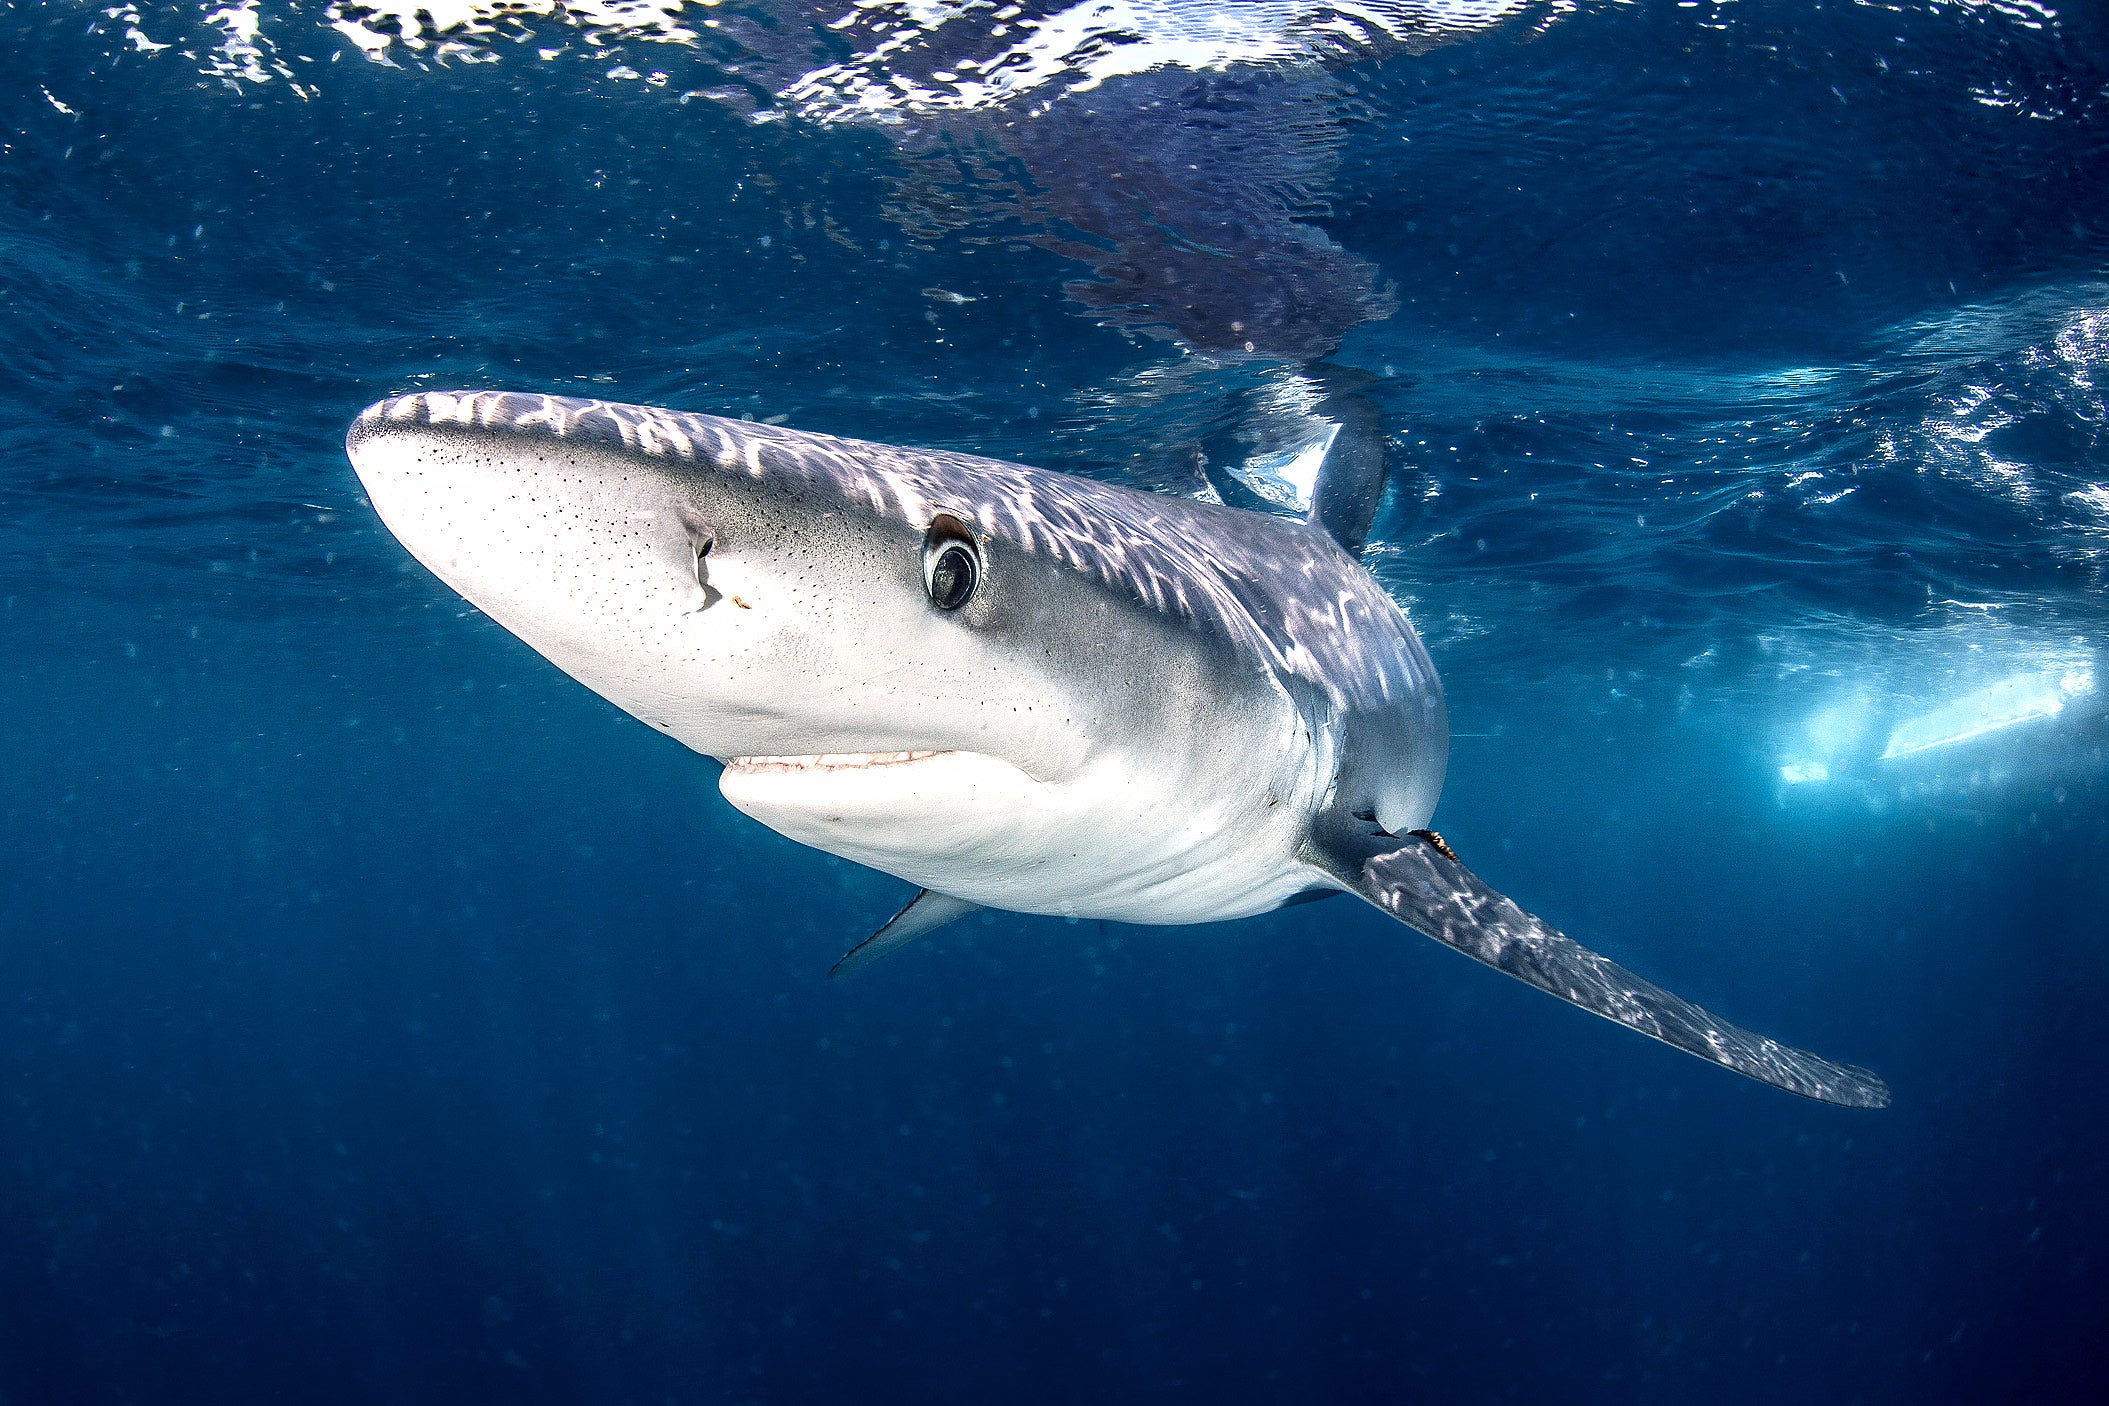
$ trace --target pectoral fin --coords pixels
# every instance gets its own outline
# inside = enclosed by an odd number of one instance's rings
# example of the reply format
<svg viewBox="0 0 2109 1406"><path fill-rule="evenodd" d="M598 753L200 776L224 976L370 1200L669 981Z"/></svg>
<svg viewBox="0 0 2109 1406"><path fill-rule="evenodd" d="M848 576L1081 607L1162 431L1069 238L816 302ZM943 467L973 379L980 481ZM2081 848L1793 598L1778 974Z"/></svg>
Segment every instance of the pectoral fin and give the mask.
<svg viewBox="0 0 2109 1406"><path fill-rule="evenodd" d="M1493 889L1468 870L1434 832L1418 831L1406 836L1370 838L1360 861L1325 865L1362 898L1415 929L1475 959L1592 1012L1749 1077L1813 1099L1853 1107L1883 1107L1891 1101L1885 1082L1867 1070L1826 1060L1736 1026L1638 976L1567 937Z"/></svg>
<svg viewBox="0 0 2109 1406"><path fill-rule="evenodd" d="M980 905L929 890L921 890L887 923L840 958L830 970L830 977L840 977L855 972L879 958L957 919L977 910Z"/></svg>

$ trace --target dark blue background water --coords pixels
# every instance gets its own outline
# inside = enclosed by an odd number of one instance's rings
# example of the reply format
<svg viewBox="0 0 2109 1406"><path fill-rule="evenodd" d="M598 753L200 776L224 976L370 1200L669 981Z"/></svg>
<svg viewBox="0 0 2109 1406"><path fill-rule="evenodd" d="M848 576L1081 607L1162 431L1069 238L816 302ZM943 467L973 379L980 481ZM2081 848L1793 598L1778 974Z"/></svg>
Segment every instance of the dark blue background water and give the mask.
<svg viewBox="0 0 2109 1406"><path fill-rule="evenodd" d="M1634 967L1757 1028L1882 1071L1897 1101L1880 1114L1818 1107L1685 1059L1474 967L1346 899L1218 928L1156 930L987 915L848 984L823 974L905 891L759 829L717 799L712 766L583 692L416 567L366 510L339 445L358 408L395 390L474 384L598 394L1159 482L1179 456L1236 444L1283 363L1204 357L1142 316L1111 327L1077 300L1080 261L967 209L970 181L919 178L900 132L701 98L737 47L493 38L371 62L309 9L266 10L249 76L196 8L0 4L0 1345L5 1401L1081 1399L2090 1400L2102 1377L2109 787L2099 691L2005 738L1816 788L1781 782L1827 709L1909 716L2008 675L2098 658L2109 550L2109 32L2095 9L2004 4L1583 6L1333 66L1323 101L1336 143L1298 209L1394 290L1396 314L1349 330L1335 362L1367 372L1396 468L1370 559L1430 638L1459 734L1438 824L1492 882Z"/></svg>

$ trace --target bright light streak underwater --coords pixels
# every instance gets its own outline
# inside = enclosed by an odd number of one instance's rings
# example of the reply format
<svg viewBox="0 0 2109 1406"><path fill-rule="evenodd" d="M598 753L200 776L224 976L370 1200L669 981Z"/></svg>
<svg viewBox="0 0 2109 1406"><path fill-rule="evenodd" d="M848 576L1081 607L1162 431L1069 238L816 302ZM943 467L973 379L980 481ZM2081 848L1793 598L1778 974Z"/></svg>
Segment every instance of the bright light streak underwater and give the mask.
<svg viewBox="0 0 2109 1406"><path fill-rule="evenodd" d="M2091 663L2069 663L2050 668L2021 671L1895 724L1876 762L1888 763L2063 714L2069 704L2095 692L2095 673ZM1791 785L1822 783L1866 753L1854 745L1875 721L1875 706L1865 697L1832 706L1812 716L1805 725L1807 754L1778 768L1781 781Z"/></svg>
<svg viewBox="0 0 2109 1406"><path fill-rule="evenodd" d="M2062 670L2018 673L1896 726L1880 759L1886 761L1950 745L2062 712L2067 702L2093 690L2093 671L2085 665Z"/></svg>

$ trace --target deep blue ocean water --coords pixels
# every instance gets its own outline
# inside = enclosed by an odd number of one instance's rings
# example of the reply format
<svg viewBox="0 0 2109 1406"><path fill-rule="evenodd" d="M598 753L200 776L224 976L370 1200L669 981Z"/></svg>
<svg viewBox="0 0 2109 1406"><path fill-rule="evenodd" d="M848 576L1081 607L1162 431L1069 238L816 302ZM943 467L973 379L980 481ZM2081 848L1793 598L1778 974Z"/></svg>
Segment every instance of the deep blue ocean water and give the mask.
<svg viewBox="0 0 2109 1406"><path fill-rule="evenodd" d="M0 1401L2057 1401L2098 1399L2107 1364L2109 1013L2109 16L2063 0L1040 7L725 5L0 3ZM984 914L846 984L826 968L907 896L903 884L788 843L723 804L714 767L577 686L418 567L367 508L340 446L361 406L407 389L485 386L601 396L1001 456L1176 492L1232 492L1310 419L1321 381L1377 415L1392 471L1366 558L1429 640L1458 733L1437 824L1486 877L1597 948L1751 1026L1883 1073L1896 1102L1878 1113L1817 1106L1677 1055L1465 962L1348 899L1213 928L1153 929Z"/></svg>

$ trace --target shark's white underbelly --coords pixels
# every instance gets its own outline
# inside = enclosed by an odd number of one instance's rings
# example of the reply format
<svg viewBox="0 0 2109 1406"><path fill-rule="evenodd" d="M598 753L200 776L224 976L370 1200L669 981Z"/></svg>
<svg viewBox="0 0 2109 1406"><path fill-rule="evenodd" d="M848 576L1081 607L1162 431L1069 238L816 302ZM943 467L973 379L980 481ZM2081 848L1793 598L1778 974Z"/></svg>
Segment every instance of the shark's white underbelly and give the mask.
<svg viewBox="0 0 2109 1406"><path fill-rule="evenodd" d="M1013 911L1150 924L1179 924L1226 920L1272 910L1311 885L1313 871L1295 859L1297 844L1325 790L1325 770L1310 746L1260 748L1218 744L1207 754L1113 752L1060 783L1044 783L999 760L968 751L845 757L733 759L721 779L721 790L735 807L797 841L979 905Z"/></svg>

